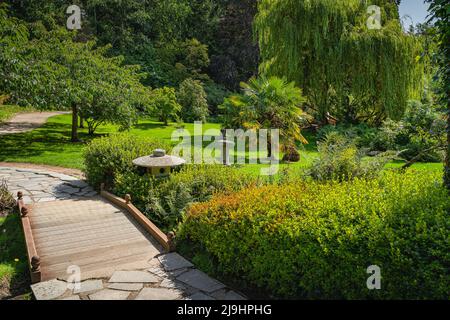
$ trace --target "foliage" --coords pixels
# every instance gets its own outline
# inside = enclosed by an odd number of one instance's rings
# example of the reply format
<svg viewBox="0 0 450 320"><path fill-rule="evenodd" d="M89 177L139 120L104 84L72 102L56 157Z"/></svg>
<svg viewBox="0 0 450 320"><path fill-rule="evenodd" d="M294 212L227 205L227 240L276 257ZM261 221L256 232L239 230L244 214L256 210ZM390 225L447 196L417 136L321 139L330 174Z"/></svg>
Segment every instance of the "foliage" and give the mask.
<svg viewBox="0 0 450 320"><path fill-rule="evenodd" d="M165 149L168 153L171 148L165 141L152 138L146 138L138 137L127 134L116 134L105 137L96 139L87 145L83 152L86 179L90 184L96 188L100 187L101 183L105 183L105 187L112 187L116 174L121 174L132 171L134 167L132 163L134 159L152 154L155 149L160 148Z"/></svg>
<svg viewBox="0 0 450 320"><path fill-rule="evenodd" d="M134 204L139 208L153 221L166 230L172 230L180 221L183 213L188 206L194 202L207 201L216 193L230 193L239 190L252 184L256 183L256 179L252 176L227 167L215 165L194 165L184 167L178 172L174 172L166 179L153 179L147 176L142 176L135 172L127 172L116 175L114 186L114 192L121 196L128 194L132 196Z"/></svg>
<svg viewBox="0 0 450 320"><path fill-rule="evenodd" d="M6 181L4 181L6 180L0 181L0 214L10 210L15 206L16 202L13 196L9 193Z"/></svg>
<svg viewBox="0 0 450 320"><path fill-rule="evenodd" d="M124 129L128 129L136 119L136 107L148 104L149 90L140 83L142 77L137 66L123 66L123 57L114 57L110 58L106 56L109 46L103 47L96 47L95 41L81 42L75 42L72 35L61 28L49 32L43 31L38 38L29 41L25 35L20 42L12 42L11 47L15 54L0 61L2 66L1 73L3 80L0 84L1 89L11 95L11 100L20 105L32 105L37 108L42 109L56 108L72 109L74 115L72 133L74 141L78 140L75 123L78 115L83 116L89 127L89 133L92 134L101 123L111 123L118 124ZM9 20L4 11L0 18Z"/></svg>
<svg viewBox="0 0 450 320"><path fill-rule="evenodd" d="M335 180L339 181L350 180L356 178L373 178L379 175L385 165L390 159L388 155L379 156L369 159L364 159L365 151L358 149L354 141L335 132L330 132L323 141L318 142L319 158L314 161L312 166L307 173L314 179L322 181L325 180Z"/></svg>
<svg viewBox="0 0 450 320"><path fill-rule="evenodd" d="M5 217L0 217L0 227L2 231L0 234L0 300L7 299L22 295L30 292L30 279L28 271L28 262L25 242L21 225L20 216L17 214L10 214Z"/></svg>
<svg viewBox="0 0 450 320"><path fill-rule="evenodd" d="M205 43L209 44L211 56L211 64L209 68L209 72L212 79L219 84L224 86L231 91L238 91L240 82L245 81L257 75L259 59L259 50L252 31L253 20L257 10L257 1L253 0L216 0L215 2L220 4L221 9L213 41Z"/></svg>
<svg viewBox="0 0 450 320"><path fill-rule="evenodd" d="M181 105L177 101L176 93L174 88L166 87L153 90L151 97L151 108L157 112L155 112L160 121L162 121L167 127L169 119L177 121L181 109Z"/></svg>
<svg viewBox="0 0 450 320"><path fill-rule="evenodd" d="M391 120L385 121L379 131L379 133L373 142L372 149L381 150L394 150L401 151L400 155L403 159L425 162L441 162L443 159L443 152L445 144L445 121L442 114L436 108L418 101L410 101L407 109L403 118L398 122Z"/></svg>
<svg viewBox="0 0 450 320"><path fill-rule="evenodd" d="M306 120L307 116L300 107L306 102L301 89L297 88L293 82L288 83L285 79L274 77L267 78L263 76L258 78L253 78L247 83L242 83L243 94L239 95L235 95L227 98L222 106L225 114L224 127L251 129L280 129L280 142L286 150L298 141L304 143L308 143L301 133L301 124Z"/></svg>
<svg viewBox="0 0 450 320"><path fill-rule="evenodd" d="M430 11L433 19L435 19L435 24L438 34L439 50L439 54L437 58L440 68L438 75L441 86L441 100L446 112L447 120L447 125L446 129L447 133L447 148L445 164L444 178L444 182L450 191L450 2L443 0L427 0L430 4Z"/></svg>
<svg viewBox="0 0 450 320"><path fill-rule="evenodd" d="M229 96L230 92L224 87L211 81L207 81L204 85L204 88L207 95L207 100L211 116L212 115L218 115L219 111L219 106L222 105L225 100L225 98Z"/></svg>
<svg viewBox="0 0 450 320"><path fill-rule="evenodd" d="M316 137L318 141L325 139L328 134L335 132L352 140L358 148L366 148L371 149L372 145L377 138L379 134L378 128L372 127L365 124L352 125L350 124L337 124L336 126L328 125L320 128L318 132ZM388 148L384 149L374 149L377 150L391 150Z"/></svg>
<svg viewBox="0 0 450 320"><path fill-rule="evenodd" d="M262 59L261 71L269 75L284 76L304 89L310 106L319 120L325 120L328 112L353 123L368 120L378 123L387 117L398 118L403 114L407 100L420 91L423 65L417 62L421 48L420 41L411 35L404 34L398 20L398 5L390 0L365 1L355 0L341 1L325 0L298 1L294 0L280 1L264 0L258 2L258 13L255 19L255 28L258 35ZM369 30L366 24L368 20L367 8L370 4L381 6L383 20L381 29Z"/></svg>
<svg viewBox="0 0 450 320"><path fill-rule="evenodd" d="M188 78L181 83L177 94L179 103L182 105L182 117L185 122L190 122L199 121L206 122L206 118L209 114L208 105L206 97L206 93L201 82L197 80L195 80Z"/></svg>
<svg viewBox="0 0 450 320"><path fill-rule="evenodd" d="M443 151L445 144L445 121L442 113L434 106L414 100L408 101L408 106L403 117L398 121L389 119L384 121L379 128L371 127L364 124L356 125L350 125L342 124L335 126L326 126L320 129L318 135L319 140L329 133L336 132L349 138L354 140L357 147L367 149L374 153L391 150L399 152L399 156L409 161L414 159L415 162L441 162L443 158Z"/></svg>
<svg viewBox="0 0 450 320"><path fill-rule="evenodd" d="M438 183L438 174L426 174L409 171L404 174L387 172L379 179L371 180L361 179L340 183L299 182L280 186L267 186L260 188L249 188L232 195L214 197L210 202L194 204L189 210L177 234L178 241L200 243L218 262L217 268L227 276L266 290L272 295L283 298L332 299L448 299L448 242L450 199L445 189ZM381 284L383 290L367 290L366 283L368 276L366 269L372 265L380 265L382 277Z"/></svg>

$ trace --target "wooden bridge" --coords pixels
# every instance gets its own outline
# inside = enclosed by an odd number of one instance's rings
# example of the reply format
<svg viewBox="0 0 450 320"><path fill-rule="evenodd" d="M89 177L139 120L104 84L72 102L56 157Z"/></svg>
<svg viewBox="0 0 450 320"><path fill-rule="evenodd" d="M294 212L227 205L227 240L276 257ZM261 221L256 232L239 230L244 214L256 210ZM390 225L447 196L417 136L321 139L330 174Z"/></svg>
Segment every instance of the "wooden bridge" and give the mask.
<svg viewBox="0 0 450 320"><path fill-rule="evenodd" d="M82 279L106 277L115 271L132 268L140 269L146 267L149 260L163 252L163 248L153 238L129 213L103 199L98 197L93 199L67 200L34 204L29 215L31 231L34 241L36 253L40 260L40 281L44 281L57 278L64 279L70 275L68 268L72 266L80 267Z"/></svg>

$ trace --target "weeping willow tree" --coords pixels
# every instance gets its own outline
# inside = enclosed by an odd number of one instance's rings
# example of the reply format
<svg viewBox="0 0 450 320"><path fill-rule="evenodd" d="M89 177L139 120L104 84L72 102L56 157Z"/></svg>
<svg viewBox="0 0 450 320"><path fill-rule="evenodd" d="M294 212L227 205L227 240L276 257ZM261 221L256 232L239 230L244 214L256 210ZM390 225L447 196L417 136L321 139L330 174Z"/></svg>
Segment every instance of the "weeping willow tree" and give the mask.
<svg viewBox="0 0 450 320"><path fill-rule="evenodd" d="M260 45L262 61L259 71L268 75L285 76L302 88L309 99L310 107L320 120L324 120L329 113L346 122L379 122L388 117L395 119L400 118L406 107L408 99L417 97L420 93L423 68L419 62L421 50L420 42L413 36L404 33L399 22L398 4L396 0L371 0L370 3L364 0L259 0L258 11L254 24ZM372 29L366 24L372 15L366 11L370 5L378 5L381 9L382 29Z"/></svg>

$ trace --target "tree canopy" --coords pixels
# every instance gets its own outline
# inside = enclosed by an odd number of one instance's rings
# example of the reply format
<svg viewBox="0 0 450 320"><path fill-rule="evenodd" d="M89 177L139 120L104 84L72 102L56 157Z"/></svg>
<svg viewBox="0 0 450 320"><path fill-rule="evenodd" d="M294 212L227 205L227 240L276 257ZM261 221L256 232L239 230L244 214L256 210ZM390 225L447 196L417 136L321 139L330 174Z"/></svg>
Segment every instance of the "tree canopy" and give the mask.
<svg viewBox="0 0 450 320"><path fill-rule="evenodd" d="M5 49L4 53L0 58L2 82L0 84L0 90L9 94L12 101L20 105L31 105L39 109L58 109L73 110L72 141L78 141L77 124L79 114L85 119L89 127L89 133L93 133L98 125L105 122L119 124L123 129L129 128L136 118L136 111L139 106L144 107L149 102L150 89L143 86L140 81L142 77L138 66L131 66L123 65L123 56L108 57L106 53L111 47L97 47L95 41L79 42L73 40L74 34L70 33L62 28L46 31L44 27L39 34L31 38L26 26L17 19L7 17L5 9L0 9L0 20L5 27L0 31L4 34L2 42ZM40 29L35 27L34 32Z"/></svg>
<svg viewBox="0 0 450 320"><path fill-rule="evenodd" d="M372 121L379 122L387 117L399 118L405 110L408 99L418 94L421 84L421 66L417 62L420 51L420 43L412 36L403 33L398 17L398 9L396 1L390 0L364 1L358 0L309 0L305 1L289 0L261 0L258 4L258 12L255 22L255 28L258 36L262 59L260 71L269 75L287 76L290 81L295 81L297 85L303 88L309 100L309 104L319 119L325 119L328 112L341 119L350 122ZM381 7L382 29L369 29L366 24L371 15L367 11L368 6L373 4Z"/></svg>

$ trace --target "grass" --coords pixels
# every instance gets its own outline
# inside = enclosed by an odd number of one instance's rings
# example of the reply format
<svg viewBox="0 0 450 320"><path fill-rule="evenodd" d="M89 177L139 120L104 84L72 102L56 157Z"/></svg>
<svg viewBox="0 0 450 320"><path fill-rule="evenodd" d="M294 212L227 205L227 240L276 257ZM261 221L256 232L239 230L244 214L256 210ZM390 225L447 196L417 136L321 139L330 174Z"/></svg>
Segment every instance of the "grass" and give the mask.
<svg viewBox="0 0 450 320"><path fill-rule="evenodd" d="M12 118L15 114L26 112L31 112L35 110L32 108L25 108L13 105L0 105L0 123L7 121Z"/></svg>
<svg viewBox="0 0 450 320"><path fill-rule="evenodd" d="M27 262L27 258L24 239L20 223L20 217L16 214L11 214L5 217L0 217L0 299L3 299L20 295L29 294L29 278Z"/></svg>
<svg viewBox="0 0 450 320"><path fill-rule="evenodd" d="M94 136L89 136L86 129L80 129L79 134L83 143L70 143L71 115L54 116L42 127L30 132L19 134L0 136L0 161L9 162L22 162L51 165L79 169L83 169L82 153L86 143L96 138L112 133L118 132L118 128L113 125L100 126ZM139 120L139 123L129 131L133 135L145 137L149 136L170 141L172 134L177 128L176 123L165 126L161 123L149 119ZM311 142L301 148L301 162L289 164L281 164L280 169L287 168L304 168L310 165L318 155L314 136L306 132L305 137ZM436 163L426 164L420 163L412 167L421 170L443 170L442 164ZM249 164L237 166L241 170L252 173L258 174L263 165ZM203 131L220 129L220 124L203 124ZM184 128L193 134L194 130L193 124L186 124ZM402 162L390 163L387 167L400 167Z"/></svg>

